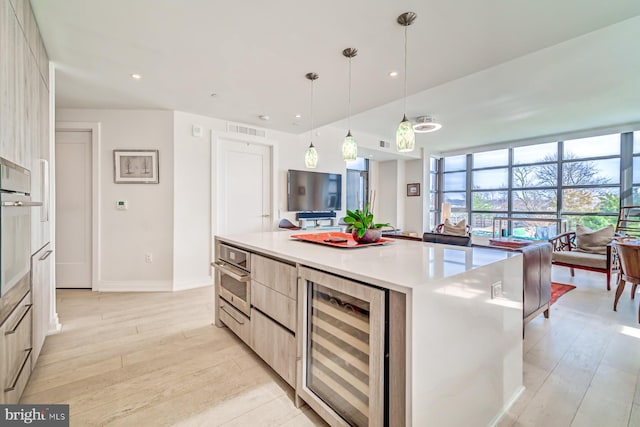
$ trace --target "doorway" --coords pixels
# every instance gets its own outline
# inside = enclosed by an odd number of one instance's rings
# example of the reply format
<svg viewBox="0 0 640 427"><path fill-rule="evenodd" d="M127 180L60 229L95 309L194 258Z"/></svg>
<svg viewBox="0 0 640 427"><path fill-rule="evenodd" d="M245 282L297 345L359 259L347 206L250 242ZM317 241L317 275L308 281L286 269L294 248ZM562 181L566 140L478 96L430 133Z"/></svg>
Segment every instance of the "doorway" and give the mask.
<svg viewBox="0 0 640 427"><path fill-rule="evenodd" d="M55 138L55 208L56 264L56 288L92 288L92 245L93 241L92 228L92 192L93 175L92 166L92 130L87 130L56 131Z"/></svg>
<svg viewBox="0 0 640 427"><path fill-rule="evenodd" d="M272 228L272 220L271 216L272 208L272 154L270 146L221 138L218 141L217 184L218 194L218 234L228 234L267 231Z"/></svg>

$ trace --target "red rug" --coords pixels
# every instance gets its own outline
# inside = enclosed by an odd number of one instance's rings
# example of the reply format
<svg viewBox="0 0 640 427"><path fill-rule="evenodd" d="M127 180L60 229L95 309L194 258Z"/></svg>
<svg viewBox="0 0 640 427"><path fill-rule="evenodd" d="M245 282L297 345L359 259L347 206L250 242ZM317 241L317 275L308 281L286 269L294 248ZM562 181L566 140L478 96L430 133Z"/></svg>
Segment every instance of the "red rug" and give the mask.
<svg viewBox="0 0 640 427"><path fill-rule="evenodd" d="M551 287L551 292L550 305L556 302L558 298L559 298L566 293L576 288L574 285L564 284L552 282Z"/></svg>

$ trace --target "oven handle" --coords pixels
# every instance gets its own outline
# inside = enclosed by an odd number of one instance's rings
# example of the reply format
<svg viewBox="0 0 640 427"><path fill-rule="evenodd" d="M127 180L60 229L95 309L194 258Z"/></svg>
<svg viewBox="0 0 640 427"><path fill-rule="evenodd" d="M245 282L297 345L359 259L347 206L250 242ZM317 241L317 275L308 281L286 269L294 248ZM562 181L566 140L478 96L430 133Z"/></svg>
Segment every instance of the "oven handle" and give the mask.
<svg viewBox="0 0 640 427"><path fill-rule="evenodd" d="M211 263L211 266L222 273L227 275L240 282L245 282L250 280L250 274L244 272L240 273L231 269L232 268L222 262L218 261L218 262Z"/></svg>
<svg viewBox="0 0 640 427"><path fill-rule="evenodd" d="M41 202L19 201L6 201L1 203L1 206L6 207L27 207L42 206Z"/></svg>

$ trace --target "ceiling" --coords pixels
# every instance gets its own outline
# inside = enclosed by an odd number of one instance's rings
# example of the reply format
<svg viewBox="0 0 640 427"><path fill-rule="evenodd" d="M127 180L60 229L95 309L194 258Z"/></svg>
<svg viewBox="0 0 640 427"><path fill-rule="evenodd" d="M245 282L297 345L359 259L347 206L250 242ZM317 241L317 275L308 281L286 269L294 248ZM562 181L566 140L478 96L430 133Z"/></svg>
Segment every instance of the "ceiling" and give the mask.
<svg viewBox="0 0 640 427"><path fill-rule="evenodd" d="M402 1L361 0L312 2L289 0L238 2L211 0L55 0L30 0L50 58L56 65L56 97L57 107L80 108L171 109L300 134L310 129L310 82L303 77L309 71L321 75L315 84L314 127L327 124L347 128L348 61L340 54L345 47L356 47L360 53L352 61L352 130L378 135L381 139L392 140L403 109L403 28L395 22L398 15L410 9L419 16L408 30L408 117L431 114L444 126L440 132L418 135L417 143L433 153L498 142L640 122L640 51L635 44L640 38L640 2L633 0L606 2L595 0L540 0L533 2L504 0ZM400 72L396 79L387 75L391 70ZM142 74L140 81L131 78L132 72ZM269 115L269 121L260 120L259 115Z"/></svg>

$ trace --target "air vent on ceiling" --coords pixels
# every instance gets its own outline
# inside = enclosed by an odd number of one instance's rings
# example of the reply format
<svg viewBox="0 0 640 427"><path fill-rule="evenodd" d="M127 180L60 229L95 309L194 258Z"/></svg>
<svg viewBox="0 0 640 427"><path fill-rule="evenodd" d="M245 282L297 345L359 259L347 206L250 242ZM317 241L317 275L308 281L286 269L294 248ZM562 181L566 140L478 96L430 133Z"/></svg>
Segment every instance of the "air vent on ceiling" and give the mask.
<svg viewBox="0 0 640 427"><path fill-rule="evenodd" d="M229 122L227 124L227 132L235 133L239 134L244 135L254 136L262 138L266 138L266 129L254 127L242 124Z"/></svg>
<svg viewBox="0 0 640 427"><path fill-rule="evenodd" d="M390 143L382 140L380 140L379 144L380 148L390 148Z"/></svg>

